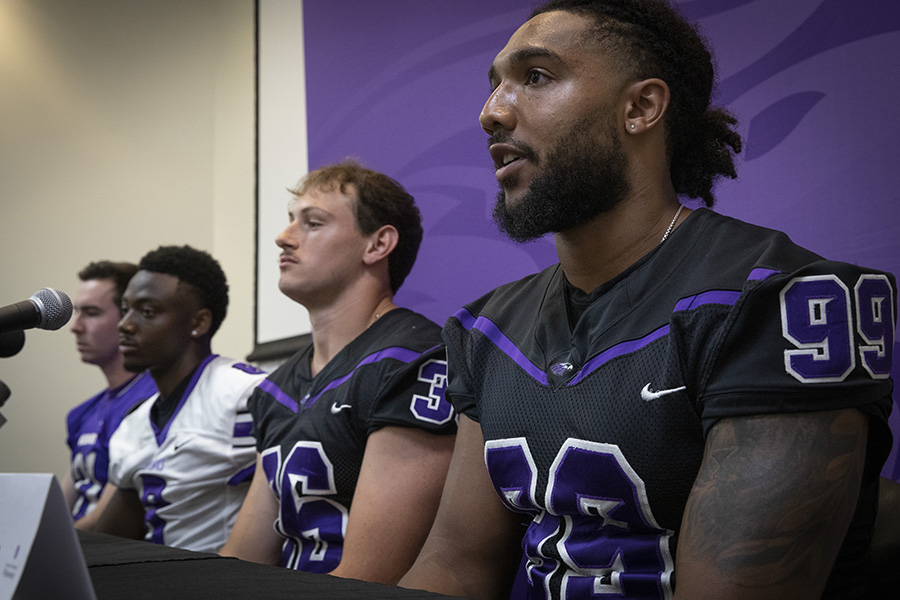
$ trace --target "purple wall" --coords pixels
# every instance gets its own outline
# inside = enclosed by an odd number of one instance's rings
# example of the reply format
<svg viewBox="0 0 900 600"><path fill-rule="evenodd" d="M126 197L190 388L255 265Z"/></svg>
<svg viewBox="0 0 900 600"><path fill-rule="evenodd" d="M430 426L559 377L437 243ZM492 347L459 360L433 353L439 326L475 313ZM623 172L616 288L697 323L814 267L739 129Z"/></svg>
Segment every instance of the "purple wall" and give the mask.
<svg viewBox="0 0 900 600"><path fill-rule="evenodd" d="M489 216L498 189L477 116L489 92L486 69L513 31L526 19L532 2L511 0L434 2L395 0L388 2L307 0L304 4L310 169L351 156L398 179L416 198L425 218L425 236L417 265L398 295L398 301L442 323L451 312L497 285L524 276L556 261L552 238L519 247L499 234ZM718 103L728 106L737 116L746 146L738 165L739 179L720 184L717 211L787 232L795 241L827 257L900 273L900 204L895 199L900 179L889 145L900 133L894 102L900 91L900 3L882 0L688 0L677 2L689 17L699 23L716 52L720 79ZM883 473L900 481L897 442ZM900 412L895 408L891 421L896 438L900 438ZM900 363L900 348L895 348L895 364Z"/></svg>

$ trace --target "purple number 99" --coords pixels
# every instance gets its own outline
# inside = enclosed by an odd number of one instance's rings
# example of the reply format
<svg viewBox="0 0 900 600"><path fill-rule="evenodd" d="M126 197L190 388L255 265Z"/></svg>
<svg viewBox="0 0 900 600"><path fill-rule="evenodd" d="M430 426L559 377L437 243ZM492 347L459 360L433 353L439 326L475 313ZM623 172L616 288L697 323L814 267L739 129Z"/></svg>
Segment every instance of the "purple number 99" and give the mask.
<svg viewBox="0 0 900 600"><path fill-rule="evenodd" d="M862 275L854 288L853 299L847 286L835 275L801 277L791 280L781 292L782 334L796 348L784 351L785 370L803 383L842 382L856 366L856 349L855 330L860 334L859 356L864 368L874 378L889 377L891 365L891 354L894 338L893 289L885 275ZM856 310L854 314L852 301L855 301Z"/></svg>

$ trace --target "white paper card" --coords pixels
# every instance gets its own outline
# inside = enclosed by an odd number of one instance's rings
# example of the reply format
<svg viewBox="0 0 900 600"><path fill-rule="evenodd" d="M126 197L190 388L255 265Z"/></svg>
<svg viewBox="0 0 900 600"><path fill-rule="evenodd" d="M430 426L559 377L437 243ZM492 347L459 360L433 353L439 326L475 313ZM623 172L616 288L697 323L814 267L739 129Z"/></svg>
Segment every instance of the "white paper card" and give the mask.
<svg viewBox="0 0 900 600"><path fill-rule="evenodd" d="M68 598L74 600L97 600L94 592L73 523L58 483L52 474L0 474L0 579L0 600L35 598Z"/></svg>

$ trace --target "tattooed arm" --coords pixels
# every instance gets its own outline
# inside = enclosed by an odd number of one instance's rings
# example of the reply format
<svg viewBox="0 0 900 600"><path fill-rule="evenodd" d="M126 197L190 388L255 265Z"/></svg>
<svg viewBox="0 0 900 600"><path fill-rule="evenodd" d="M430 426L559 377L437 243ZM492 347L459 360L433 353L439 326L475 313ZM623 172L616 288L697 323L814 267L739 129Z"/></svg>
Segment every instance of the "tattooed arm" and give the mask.
<svg viewBox="0 0 900 600"><path fill-rule="evenodd" d="M847 531L858 498L866 449L868 419L859 410L848 410L726 419L715 425L708 436L702 465L687 503L676 554L675 599L726 599L730 600L784 598L795 600L820 598L836 556Z"/></svg>

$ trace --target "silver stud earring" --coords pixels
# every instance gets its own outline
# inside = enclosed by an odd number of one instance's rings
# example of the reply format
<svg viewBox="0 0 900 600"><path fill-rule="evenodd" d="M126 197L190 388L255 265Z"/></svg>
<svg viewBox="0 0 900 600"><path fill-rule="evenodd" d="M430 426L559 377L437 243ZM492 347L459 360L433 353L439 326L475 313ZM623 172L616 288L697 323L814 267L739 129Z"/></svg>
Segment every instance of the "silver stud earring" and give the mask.
<svg viewBox="0 0 900 600"><path fill-rule="evenodd" d="M630 126L630 129L633 130L635 129L635 125L633 122Z"/></svg>
<svg viewBox="0 0 900 600"><path fill-rule="evenodd" d="M197 330L193 330L191 333L193 337L197 337L198 336L198 332Z"/></svg>

